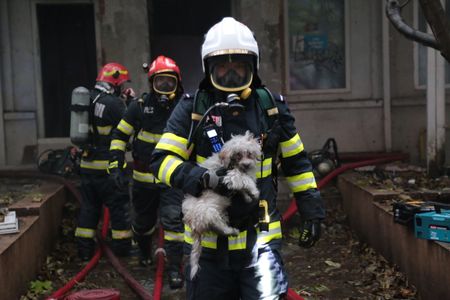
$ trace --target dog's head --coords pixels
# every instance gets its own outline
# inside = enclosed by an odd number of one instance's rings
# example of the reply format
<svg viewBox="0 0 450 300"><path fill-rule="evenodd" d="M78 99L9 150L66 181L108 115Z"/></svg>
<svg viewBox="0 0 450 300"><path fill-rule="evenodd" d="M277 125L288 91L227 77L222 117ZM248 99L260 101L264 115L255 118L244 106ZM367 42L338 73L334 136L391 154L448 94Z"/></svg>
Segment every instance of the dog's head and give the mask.
<svg viewBox="0 0 450 300"><path fill-rule="evenodd" d="M260 145L251 132L247 131L244 135L232 135L232 138L224 144L219 154L219 157L222 163L224 168L231 169L236 168L245 173L249 173L256 170L256 165L257 159L259 159L261 155L261 149Z"/></svg>

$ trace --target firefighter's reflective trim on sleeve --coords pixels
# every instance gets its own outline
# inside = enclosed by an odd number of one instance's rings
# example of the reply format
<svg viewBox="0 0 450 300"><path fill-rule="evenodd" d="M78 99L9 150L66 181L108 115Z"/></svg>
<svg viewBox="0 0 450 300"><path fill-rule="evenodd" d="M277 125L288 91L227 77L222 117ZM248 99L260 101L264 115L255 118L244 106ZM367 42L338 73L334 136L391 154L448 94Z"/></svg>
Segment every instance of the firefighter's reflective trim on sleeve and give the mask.
<svg viewBox="0 0 450 300"><path fill-rule="evenodd" d="M291 139L283 142L280 142L282 157L285 158L293 156L303 151L304 150L304 146L299 136L297 132Z"/></svg>
<svg viewBox="0 0 450 300"><path fill-rule="evenodd" d="M113 230L111 231L112 235L112 239L117 239L115 240L123 239L127 239L132 237L132 231L130 230Z"/></svg>
<svg viewBox="0 0 450 300"><path fill-rule="evenodd" d="M188 143L187 139L184 138L168 132L169 133L164 133L155 148L156 149L164 150L172 152L178 155L186 161L189 157L189 153L187 149L187 145Z"/></svg>
<svg viewBox="0 0 450 300"><path fill-rule="evenodd" d="M146 173L140 172L136 170L133 170L133 179L140 182L149 183L159 183L162 182L151 173Z"/></svg>
<svg viewBox="0 0 450 300"><path fill-rule="evenodd" d="M138 139L148 143L152 143L154 144L158 143L161 138L162 135L160 134L151 133L143 130L141 130L138 135L137 138Z"/></svg>
<svg viewBox="0 0 450 300"><path fill-rule="evenodd" d="M87 228L77 227L75 232L75 236L77 237L88 238L94 238L95 236L95 230L90 228Z"/></svg>
<svg viewBox="0 0 450 300"><path fill-rule="evenodd" d="M181 159L175 156L171 155L167 155L164 159L160 166L159 170L158 175L159 180L165 184L171 186L170 183L171 176L176 168L183 162Z"/></svg>
<svg viewBox="0 0 450 300"><path fill-rule="evenodd" d="M264 178L270 176L272 173L272 159L270 156L269 158L265 159L262 161L257 161L256 170L257 170L256 177L259 178Z"/></svg>
<svg viewBox="0 0 450 300"><path fill-rule="evenodd" d="M217 235L211 232L207 232L202 235L201 246L207 248L213 249L217 249ZM193 245L193 240L191 234L191 230L189 226L185 225L184 237L184 241L189 244Z"/></svg>
<svg viewBox="0 0 450 300"><path fill-rule="evenodd" d="M126 148L126 142L119 139L115 139L111 141L110 148L109 150L117 150L125 152Z"/></svg>
<svg viewBox="0 0 450 300"><path fill-rule="evenodd" d="M169 241L183 242L184 240L184 233L182 232L166 231L165 229L164 234L164 240Z"/></svg>
<svg viewBox="0 0 450 300"><path fill-rule="evenodd" d="M104 170L108 169L109 163L109 161L107 160L96 160L90 161L82 160L80 166L81 168L90 169L100 170Z"/></svg>
<svg viewBox="0 0 450 300"><path fill-rule="evenodd" d="M122 119L117 126L117 129L121 131L123 133L129 136L130 135L133 133L134 129L132 125L131 125L123 119Z"/></svg>
<svg viewBox="0 0 450 300"><path fill-rule="evenodd" d="M97 130L100 135L109 135L112 129L112 126L110 125L106 126L97 126Z"/></svg>
<svg viewBox="0 0 450 300"><path fill-rule="evenodd" d="M301 174L293 176L286 177L286 179L290 188L292 192L300 192L305 191L311 188L317 188L317 185L314 176L315 175L311 172L306 172Z"/></svg>
<svg viewBox="0 0 450 300"><path fill-rule="evenodd" d="M257 244L260 245L266 244L275 239L281 239L282 237L281 223L280 221L276 221L269 224L269 230L267 231L263 231L261 232L258 227L257 230Z"/></svg>
<svg viewBox="0 0 450 300"><path fill-rule="evenodd" d="M205 161L206 159L206 157L201 156L197 154L196 157L196 161L197 163L201 163Z"/></svg>
<svg viewBox="0 0 450 300"><path fill-rule="evenodd" d="M281 222L279 221L275 221L271 223L270 222L268 231L261 232L257 227L257 244L260 245L266 244L275 239L282 239ZM228 250L242 250L246 249L247 237L247 230L245 230L240 232L238 236L234 237L230 236L228 238ZM208 232L202 236L202 240L201 243L202 247L213 249L217 249L217 234L212 232ZM190 227L185 224L184 241L189 244L193 245L193 240L191 235L191 231Z"/></svg>

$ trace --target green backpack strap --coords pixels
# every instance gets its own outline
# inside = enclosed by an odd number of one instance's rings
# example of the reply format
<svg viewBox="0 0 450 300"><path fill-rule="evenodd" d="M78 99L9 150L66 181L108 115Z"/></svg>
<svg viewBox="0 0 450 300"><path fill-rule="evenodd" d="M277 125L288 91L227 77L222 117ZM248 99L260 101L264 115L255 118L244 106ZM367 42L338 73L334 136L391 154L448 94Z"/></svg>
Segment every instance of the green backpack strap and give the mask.
<svg viewBox="0 0 450 300"><path fill-rule="evenodd" d="M271 129L275 122L278 118L279 114L278 109L276 105L275 100L272 94L266 87L261 87L263 88L257 88L256 91L258 95L259 99L259 103L261 106L262 110L266 112L266 116L268 120L269 129Z"/></svg>
<svg viewBox="0 0 450 300"><path fill-rule="evenodd" d="M203 90L197 90L194 97L193 107L193 111L191 117L192 121L197 122L201 119L204 114L209 107L209 98L207 92Z"/></svg>

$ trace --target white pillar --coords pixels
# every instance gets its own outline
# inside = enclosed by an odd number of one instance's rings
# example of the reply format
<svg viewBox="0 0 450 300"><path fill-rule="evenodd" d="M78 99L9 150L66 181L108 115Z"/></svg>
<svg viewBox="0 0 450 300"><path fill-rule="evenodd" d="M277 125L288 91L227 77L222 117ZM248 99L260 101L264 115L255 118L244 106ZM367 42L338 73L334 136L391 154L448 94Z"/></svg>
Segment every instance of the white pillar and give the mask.
<svg viewBox="0 0 450 300"><path fill-rule="evenodd" d="M426 93L427 105L427 166L428 172L432 175L437 175L437 172L442 168L445 161L445 78L445 61L439 52L428 46L427 51L427 89ZM431 33L430 27L427 31Z"/></svg>

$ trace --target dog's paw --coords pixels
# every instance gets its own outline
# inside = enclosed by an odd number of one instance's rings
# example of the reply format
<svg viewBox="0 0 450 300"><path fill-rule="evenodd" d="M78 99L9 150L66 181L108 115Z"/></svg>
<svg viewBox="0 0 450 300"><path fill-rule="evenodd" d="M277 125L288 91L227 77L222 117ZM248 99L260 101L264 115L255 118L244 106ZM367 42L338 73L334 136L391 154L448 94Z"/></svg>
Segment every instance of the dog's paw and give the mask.
<svg viewBox="0 0 450 300"><path fill-rule="evenodd" d="M238 236L240 232L238 229L234 228L231 227L230 233L227 235L232 236Z"/></svg>

